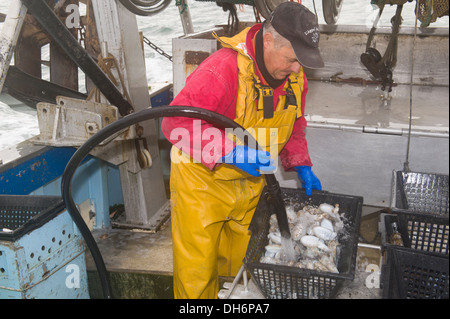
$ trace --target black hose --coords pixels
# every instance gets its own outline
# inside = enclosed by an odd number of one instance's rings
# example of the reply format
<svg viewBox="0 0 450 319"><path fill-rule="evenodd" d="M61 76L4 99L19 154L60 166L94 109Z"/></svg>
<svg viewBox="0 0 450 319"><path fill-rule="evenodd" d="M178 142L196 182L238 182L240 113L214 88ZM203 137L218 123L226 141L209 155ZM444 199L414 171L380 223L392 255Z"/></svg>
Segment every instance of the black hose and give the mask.
<svg viewBox="0 0 450 319"><path fill-rule="evenodd" d="M111 289L107 271L101 254L91 232L82 218L71 195L71 182L74 174L77 168L85 157L89 154L91 150L107 138L136 123L151 119L162 117L184 117L201 119L221 127L246 130L242 126L230 119L220 114L200 108L181 106L160 106L162 107L150 108L134 113L128 115L102 129L86 141L74 154L69 161L62 176L61 186L62 196L68 211L84 238L93 258L97 268L101 283L104 297L108 299L111 298ZM273 174L265 174L268 190L273 199L280 230L284 238L290 238L285 207L278 182ZM247 133L249 141L246 143L253 145L258 145L255 139Z"/></svg>

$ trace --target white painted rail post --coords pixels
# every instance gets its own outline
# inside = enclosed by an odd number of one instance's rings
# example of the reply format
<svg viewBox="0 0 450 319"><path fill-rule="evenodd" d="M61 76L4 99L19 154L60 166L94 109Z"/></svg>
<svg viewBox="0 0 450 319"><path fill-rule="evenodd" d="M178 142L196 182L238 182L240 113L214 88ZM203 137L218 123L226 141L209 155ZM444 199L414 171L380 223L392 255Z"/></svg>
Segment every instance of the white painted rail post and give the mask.
<svg viewBox="0 0 450 319"><path fill-rule="evenodd" d="M0 34L0 92L1 92L5 81L11 59L14 53L14 49L22 27L24 18L26 14L27 10L20 0L12 0L5 20Z"/></svg>
<svg viewBox="0 0 450 319"><path fill-rule="evenodd" d="M146 74L145 61L135 15L129 11L117 1L103 0L92 1L100 43L107 43L108 52L114 56L128 92L135 112L150 107L150 98ZM146 137L153 164L151 168L141 169L137 161L135 146L133 141L124 142L123 150L128 149L128 160L119 165L127 223L131 225L139 225L152 228L152 224L157 221L166 213L168 204L160 159L155 119L139 123L144 129L143 139ZM110 152L114 154L114 149Z"/></svg>

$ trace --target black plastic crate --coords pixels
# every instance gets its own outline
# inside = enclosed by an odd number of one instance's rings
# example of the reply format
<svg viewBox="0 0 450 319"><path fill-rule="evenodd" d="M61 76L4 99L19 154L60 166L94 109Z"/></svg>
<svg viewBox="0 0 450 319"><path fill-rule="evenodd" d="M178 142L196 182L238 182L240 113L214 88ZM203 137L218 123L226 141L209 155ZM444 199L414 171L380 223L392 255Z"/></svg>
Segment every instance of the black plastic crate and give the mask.
<svg viewBox="0 0 450 319"><path fill-rule="evenodd" d="M393 232L392 224L397 223L399 232L401 235L404 247L427 252L448 256L449 249L448 245L449 235L449 218L444 216L432 215L426 213L404 212L397 212L397 214L388 214L384 215L385 232L383 236L383 245L389 245L389 239Z"/></svg>
<svg viewBox="0 0 450 319"><path fill-rule="evenodd" d="M269 222L272 212L268 203L269 196L266 191L262 193L250 226L251 236L244 261L245 266L251 274L253 280L267 298L276 299L297 299L334 298L345 280L354 280L358 239L363 201L362 197L337 194L315 191L309 198L302 189L293 189L281 188L282 194L287 206L292 205L296 211L307 205L313 205L318 206L323 203L328 203L332 205L339 204L339 211L345 222L344 230L339 236L338 240L341 245L337 266L339 273L326 272L288 266L260 263L260 259L263 255L268 242Z"/></svg>
<svg viewBox="0 0 450 319"><path fill-rule="evenodd" d="M33 195L0 195L0 236L0 240L14 241L35 229L40 227L59 213L66 207L61 197L55 196ZM6 229L10 231L1 231L3 229Z"/></svg>
<svg viewBox="0 0 450 319"><path fill-rule="evenodd" d="M448 255L446 257L410 249L391 246L387 247L387 262L382 268L382 297L385 299L449 299L449 264Z"/></svg>
<svg viewBox="0 0 450 319"><path fill-rule="evenodd" d="M392 196L391 208L395 211L408 211L444 215L448 216L449 212L449 175L416 172L394 171L393 175Z"/></svg>

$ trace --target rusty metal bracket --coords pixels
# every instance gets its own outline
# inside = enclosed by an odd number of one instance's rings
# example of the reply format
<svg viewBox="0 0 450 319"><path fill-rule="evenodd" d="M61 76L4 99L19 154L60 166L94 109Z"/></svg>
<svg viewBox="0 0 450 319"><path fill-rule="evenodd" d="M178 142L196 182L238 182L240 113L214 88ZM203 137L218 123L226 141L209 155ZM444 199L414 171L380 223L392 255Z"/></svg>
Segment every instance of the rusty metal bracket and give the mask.
<svg viewBox="0 0 450 319"><path fill-rule="evenodd" d="M191 64L198 65L202 63L205 59L209 57L210 53L201 51L186 51L185 54L185 58L186 64Z"/></svg>
<svg viewBox="0 0 450 319"><path fill-rule="evenodd" d="M89 101L59 96L57 98L57 104L46 103L42 102L37 104L37 116L40 130L40 134L35 141L36 144L40 144L56 146L80 146L90 137L109 124L119 119L119 113L116 106ZM133 130L128 129L120 134L114 139L123 140L134 139L135 135ZM110 140L106 140L101 145L107 144Z"/></svg>

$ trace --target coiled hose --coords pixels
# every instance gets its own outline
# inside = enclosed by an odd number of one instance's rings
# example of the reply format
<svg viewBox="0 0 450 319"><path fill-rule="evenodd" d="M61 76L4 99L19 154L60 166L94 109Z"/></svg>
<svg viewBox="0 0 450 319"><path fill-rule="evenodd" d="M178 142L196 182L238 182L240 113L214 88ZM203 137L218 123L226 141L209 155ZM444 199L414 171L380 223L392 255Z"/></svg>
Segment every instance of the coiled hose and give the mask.
<svg viewBox="0 0 450 319"><path fill-rule="evenodd" d="M74 173L82 161L90 152L96 146L106 139L134 124L147 120L162 117L180 117L197 118L211 123L222 128L245 129L234 121L224 116L211 111L195 107L177 106L160 106L162 107L150 108L134 113L128 115L102 129L86 141L73 155L69 161L62 176L61 186L62 196L68 211L83 237L90 251L96 265L100 280L104 297L107 299L111 299L111 289L108 274L102 256L90 230L82 218L73 200L71 193L71 184ZM280 187L278 182L273 174L265 174L268 192L271 196L273 208L277 217L281 234L285 238L290 239L290 235L284 203L282 196ZM256 140L249 134L247 134L251 145L257 145Z"/></svg>

